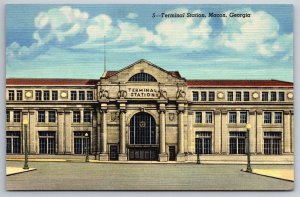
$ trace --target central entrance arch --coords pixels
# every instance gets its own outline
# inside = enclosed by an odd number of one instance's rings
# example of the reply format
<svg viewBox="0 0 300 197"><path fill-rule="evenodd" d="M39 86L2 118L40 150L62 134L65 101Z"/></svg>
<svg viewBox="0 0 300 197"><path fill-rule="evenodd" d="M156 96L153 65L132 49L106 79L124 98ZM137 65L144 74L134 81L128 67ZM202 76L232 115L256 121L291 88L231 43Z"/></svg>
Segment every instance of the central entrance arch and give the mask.
<svg viewBox="0 0 300 197"><path fill-rule="evenodd" d="M129 160L157 160L158 158L158 145L156 139L156 126L155 119L149 114L145 112L139 112L132 117L130 121L130 131L129 156Z"/></svg>

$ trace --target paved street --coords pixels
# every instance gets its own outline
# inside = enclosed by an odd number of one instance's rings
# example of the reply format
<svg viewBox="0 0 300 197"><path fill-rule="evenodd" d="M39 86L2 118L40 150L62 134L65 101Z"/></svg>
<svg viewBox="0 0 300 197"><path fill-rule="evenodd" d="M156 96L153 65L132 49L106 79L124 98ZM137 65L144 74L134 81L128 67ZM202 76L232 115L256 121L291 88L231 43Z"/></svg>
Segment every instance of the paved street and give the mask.
<svg viewBox="0 0 300 197"><path fill-rule="evenodd" d="M38 169L34 171L5 177L7 178L7 190L288 190L293 188L293 182L242 172L240 170L246 165L207 165L185 164L120 164L98 163L81 163L59 162L29 162L30 167ZM252 167L263 168L273 168L292 169L293 165L275 165L271 166L261 165L256 165ZM12 161L7 161L7 166L13 167L22 166L24 162Z"/></svg>

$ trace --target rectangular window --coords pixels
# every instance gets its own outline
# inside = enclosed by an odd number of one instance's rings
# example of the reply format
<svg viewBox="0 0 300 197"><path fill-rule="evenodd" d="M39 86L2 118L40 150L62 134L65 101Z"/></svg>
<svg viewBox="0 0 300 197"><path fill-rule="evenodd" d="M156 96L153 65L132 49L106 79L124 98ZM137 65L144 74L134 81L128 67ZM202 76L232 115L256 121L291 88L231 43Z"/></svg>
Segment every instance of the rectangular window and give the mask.
<svg viewBox="0 0 300 197"><path fill-rule="evenodd" d="M12 118L14 118L14 122L20 122L21 112L19 111L14 111L14 115L13 113L14 117Z"/></svg>
<svg viewBox="0 0 300 197"><path fill-rule="evenodd" d="M240 112L240 123L247 123L247 112Z"/></svg>
<svg viewBox="0 0 300 197"><path fill-rule="evenodd" d="M6 134L6 153L9 154L20 154L21 152L21 147L20 132L18 131L7 131Z"/></svg>
<svg viewBox="0 0 300 197"><path fill-rule="evenodd" d="M79 91L79 100L85 100L85 92L83 91Z"/></svg>
<svg viewBox="0 0 300 197"><path fill-rule="evenodd" d="M17 90L17 100L19 101L23 100L23 97L22 90Z"/></svg>
<svg viewBox="0 0 300 197"><path fill-rule="evenodd" d="M48 122L56 122L56 112L54 111L49 111L48 114L49 112L48 116L49 114L48 118Z"/></svg>
<svg viewBox="0 0 300 197"><path fill-rule="evenodd" d="M237 113L235 112L229 112L229 123L237 123Z"/></svg>
<svg viewBox="0 0 300 197"><path fill-rule="evenodd" d="M73 122L80 122L80 111L73 111Z"/></svg>
<svg viewBox="0 0 300 197"><path fill-rule="evenodd" d="M276 101L277 99L276 92L271 92L271 101Z"/></svg>
<svg viewBox="0 0 300 197"><path fill-rule="evenodd" d="M93 91L87 91L87 100L93 100Z"/></svg>
<svg viewBox="0 0 300 197"><path fill-rule="evenodd" d="M6 122L10 122L10 111L6 110Z"/></svg>
<svg viewBox="0 0 300 197"><path fill-rule="evenodd" d="M249 92L243 92L244 96L244 101L249 101Z"/></svg>
<svg viewBox="0 0 300 197"><path fill-rule="evenodd" d="M199 99L199 93L195 91L191 92L193 93L193 101L198 101Z"/></svg>
<svg viewBox="0 0 300 197"><path fill-rule="evenodd" d="M71 100L77 100L77 92L75 91L71 91Z"/></svg>
<svg viewBox="0 0 300 197"><path fill-rule="evenodd" d="M46 101L50 99L50 92L48 91L44 91L44 100Z"/></svg>
<svg viewBox="0 0 300 197"><path fill-rule="evenodd" d="M279 123L277 124L282 123L282 112L275 112L275 123Z"/></svg>
<svg viewBox="0 0 300 197"><path fill-rule="evenodd" d="M227 101L233 101L233 92L227 92Z"/></svg>
<svg viewBox="0 0 300 197"><path fill-rule="evenodd" d="M42 92L37 90L35 92L35 96L37 101L41 101L42 99Z"/></svg>
<svg viewBox="0 0 300 197"><path fill-rule="evenodd" d="M214 101L215 99L215 92L209 92L209 101Z"/></svg>
<svg viewBox="0 0 300 197"><path fill-rule="evenodd" d="M45 111L38 111L38 122L45 122Z"/></svg>
<svg viewBox="0 0 300 197"><path fill-rule="evenodd" d="M230 154L245 154L246 142L246 132L229 132L230 136L229 141L229 150Z"/></svg>
<svg viewBox="0 0 300 197"><path fill-rule="evenodd" d="M9 95L9 99L10 101L14 100L14 90L10 90L8 91Z"/></svg>
<svg viewBox="0 0 300 197"><path fill-rule="evenodd" d="M206 112L206 123L212 123L212 112Z"/></svg>
<svg viewBox="0 0 300 197"><path fill-rule="evenodd" d="M267 124L271 124L272 120L271 116L272 116L271 112L264 112L264 123Z"/></svg>
<svg viewBox="0 0 300 197"><path fill-rule="evenodd" d="M39 135L39 153L42 154L55 154L55 132L43 131L41 132L40 130Z"/></svg>
<svg viewBox="0 0 300 197"><path fill-rule="evenodd" d="M241 101L241 92L236 92L236 101Z"/></svg>
<svg viewBox="0 0 300 197"><path fill-rule="evenodd" d="M264 154L269 155L277 155L281 154L281 132L264 132Z"/></svg>
<svg viewBox="0 0 300 197"><path fill-rule="evenodd" d="M284 101L285 100L285 96L284 92L279 92L279 101Z"/></svg>
<svg viewBox="0 0 300 197"><path fill-rule="evenodd" d="M88 151L89 153L91 152L90 145L90 132L75 131L74 134L74 154L86 154L86 149L90 150ZM85 137L86 132L88 135L88 137Z"/></svg>
<svg viewBox="0 0 300 197"><path fill-rule="evenodd" d="M52 100L58 100L58 91L52 91Z"/></svg>
<svg viewBox="0 0 300 197"><path fill-rule="evenodd" d="M195 112L195 123L202 123L202 112Z"/></svg>
<svg viewBox="0 0 300 197"><path fill-rule="evenodd" d="M84 122L91 122L91 112L89 111L84 111Z"/></svg>
<svg viewBox="0 0 300 197"><path fill-rule="evenodd" d="M207 97L206 92L201 92L201 101L206 101L207 99Z"/></svg>
<svg viewBox="0 0 300 197"><path fill-rule="evenodd" d="M268 92L262 92L262 101L268 101Z"/></svg>
<svg viewBox="0 0 300 197"><path fill-rule="evenodd" d="M198 154L211 154L212 138L211 132L196 132L195 145L195 153Z"/></svg>

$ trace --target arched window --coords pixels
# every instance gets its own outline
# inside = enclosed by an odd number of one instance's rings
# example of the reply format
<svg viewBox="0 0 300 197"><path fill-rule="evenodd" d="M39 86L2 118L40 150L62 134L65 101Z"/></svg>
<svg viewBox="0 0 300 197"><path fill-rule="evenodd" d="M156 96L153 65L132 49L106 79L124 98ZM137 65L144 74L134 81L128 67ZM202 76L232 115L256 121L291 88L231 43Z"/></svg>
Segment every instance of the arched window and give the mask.
<svg viewBox="0 0 300 197"><path fill-rule="evenodd" d="M157 81L152 75L145 73L140 73L133 75L129 80L129 81L136 82L157 82Z"/></svg>

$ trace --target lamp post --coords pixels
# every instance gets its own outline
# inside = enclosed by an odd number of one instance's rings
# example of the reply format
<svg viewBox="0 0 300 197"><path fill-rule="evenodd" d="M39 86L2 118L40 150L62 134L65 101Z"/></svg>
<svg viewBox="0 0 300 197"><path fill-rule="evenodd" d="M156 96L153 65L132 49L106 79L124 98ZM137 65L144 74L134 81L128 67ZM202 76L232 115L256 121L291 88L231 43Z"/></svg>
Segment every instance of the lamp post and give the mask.
<svg viewBox="0 0 300 197"><path fill-rule="evenodd" d="M250 124L246 124L247 134L246 133L247 137L247 142L248 146L247 155L247 167L246 172L251 173L252 173L251 163L250 158L251 153L250 152L250 132L251 126Z"/></svg>
<svg viewBox="0 0 300 197"><path fill-rule="evenodd" d="M198 133L196 134L197 146L197 162L195 163L200 164L200 147L199 149L200 143L200 134Z"/></svg>
<svg viewBox="0 0 300 197"><path fill-rule="evenodd" d="M88 141L88 136L89 138L88 133L85 133L85 143L86 157L85 162L89 162L89 154Z"/></svg>
<svg viewBox="0 0 300 197"><path fill-rule="evenodd" d="M25 170L29 169L28 162L28 151L27 136L28 120L26 117L23 121L24 131L24 144L25 142L24 146L25 145L24 149L25 149L24 151L25 157L23 169L27 169Z"/></svg>

